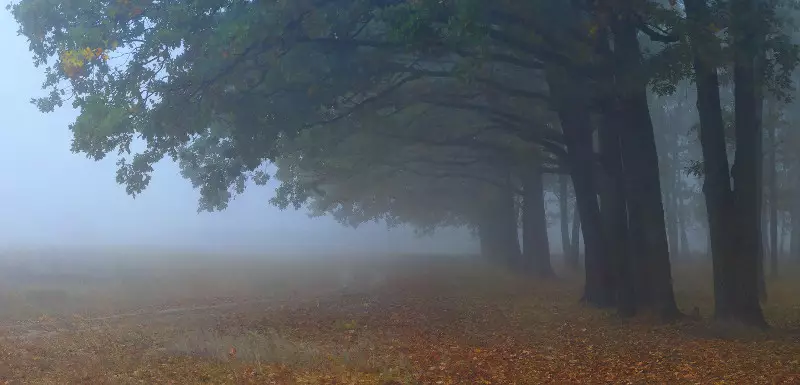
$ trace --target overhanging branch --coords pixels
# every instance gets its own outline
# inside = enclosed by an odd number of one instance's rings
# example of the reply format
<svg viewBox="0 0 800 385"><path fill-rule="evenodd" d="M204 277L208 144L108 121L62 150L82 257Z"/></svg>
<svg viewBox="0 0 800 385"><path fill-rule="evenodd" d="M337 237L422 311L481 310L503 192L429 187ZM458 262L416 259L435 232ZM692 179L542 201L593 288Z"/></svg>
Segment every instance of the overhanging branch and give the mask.
<svg viewBox="0 0 800 385"><path fill-rule="evenodd" d="M649 40L665 43L671 43L679 41L679 36L674 33L669 33L665 31L661 30L656 27L650 25L640 18L637 27L651 39Z"/></svg>

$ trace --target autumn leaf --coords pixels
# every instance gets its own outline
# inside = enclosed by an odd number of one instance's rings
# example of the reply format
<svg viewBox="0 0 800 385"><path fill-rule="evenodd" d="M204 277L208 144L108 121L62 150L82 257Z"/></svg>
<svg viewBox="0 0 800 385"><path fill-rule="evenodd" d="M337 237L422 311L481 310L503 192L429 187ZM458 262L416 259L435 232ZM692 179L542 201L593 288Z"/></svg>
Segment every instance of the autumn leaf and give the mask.
<svg viewBox="0 0 800 385"><path fill-rule="evenodd" d="M593 23L590 27L588 31L588 35L593 38L596 37L597 34L599 29L598 25Z"/></svg>
<svg viewBox="0 0 800 385"><path fill-rule="evenodd" d="M61 68L68 77L73 78L77 77L82 74L87 64L94 60L98 60L107 61L109 58L104 49L99 47L94 49L87 47L80 50L68 50L62 51L59 55L59 57Z"/></svg>

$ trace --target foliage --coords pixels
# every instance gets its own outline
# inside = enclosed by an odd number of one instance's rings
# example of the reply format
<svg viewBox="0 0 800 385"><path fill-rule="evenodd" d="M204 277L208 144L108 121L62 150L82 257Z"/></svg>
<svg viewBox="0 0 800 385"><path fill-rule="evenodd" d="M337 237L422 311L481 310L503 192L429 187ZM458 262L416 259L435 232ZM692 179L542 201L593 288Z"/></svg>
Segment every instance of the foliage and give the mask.
<svg viewBox="0 0 800 385"><path fill-rule="evenodd" d="M337 220L352 226L371 220L384 220L391 225L409 222L425 233L441 225L473 224L477 215L475 201L506 183L505 177L517 163L524 161L529 153L542 151L538 146L520 139L516 130L493 126L491 120L470 108L454 113L448 108L420 102L407 104L401 100L419 95L415 88L423 87L429 90L426 94L432 95L440 84L421 80L408 84L382 103L398 106L376 111L371 109L349 117L323 130L307 130L297 137L283 142L282 156L276 160L278 171L276 175L281 184L272 202L282 208L290 207L299 208L307 203L313 215L332 213ZM544 128L541 131L557 135L557 131ZM547 159L552 163L558 163L557 159Z"/></svg>
<svg viewBox="0 0 800 385"><path fill-rule="evenodd" d="M134 196L148 186L153 164L167 155L181 164L182 173L201 193L200 210L223 209L232 196L242 192L248 181L265 182L264 164L281 156L278 143L292 140L301 132L319 128L373 102L377 97L422 76L465 78L482 58L487 25L476 19L483 9L478 1L439 2L319 1L260 3L215 0L192 3L156 3L148 1L87 2L54 8L45 0L25 0L11 7L20 25L20 32L28 38L37 65L46 66L48 96L35 100L40 109L48 112L69 98L82 113L70 127L74 135L72 149L98 160L116 151L120 155L117 179ZM434 67L437 59L465 44L470 46L469 60ZM113 52L110 62L90 60L73 52L90 52L95 45L104 57ZM414 57L417 48L422 49L432 64ZM139 153L131 149L145 145ZM52 56L62 53L53 63Z"/></svg>
<svg viewBox="0 0 800 385"><path fill-rule="evenodd" d="M167 155L180 164L183 176L201 191L200 210L222 209L252 181L263 184L269 177L264 166L272 161L282 165L280 179L283 183L273 204L300 207L311 195L301 177L291 172L326 172L318 168L336 166L339 180L326 176L328 191L338 182L339 201L317 202L314 214L338 210L337 218L352 224L375 218L409 220L427 224L461 222L465 216L452 208L416 212L441 215L418 219L389 202L396 193L386 189L378 196L381 185L423 184L432 177L414 178L404 169L405 176L365 174L359 164L410 162L400 157L381 159L385 154L401 154L404 147L368 131L398 124L381 115L381 107L403 111L420 107L419 98L426 95L429 106L449 107L451 115L473 116L487 127L501 125L506 132L484 134L496 137L484 170L496 169L498 153L510 150L514 155L532 149L531 142L548 140L551 149L560 149L557 131L546 138L529 127L545 123L535 107L543 101L542 81L528 76L541 67L537 59L521 49L507 53L514 44L493 36L489 24L499 19L511 21L508 33L519 35L525 21L509 19L513 10L526 15L541 8L505 2L496 6L473 0L396 2L371 0L256 3L218 0L179 4L132 1L70 4L69 9L49 9L45 0L25 0L11 7L39 65L47 65L49 95L35 102L44 112L62 104L68 92L81 114L71 126L74 136L72 149L98 160L116 151L120 155L117 179L134 196L148 186L153 164ZM53 52L72 52L88 46L101 46L115 54L108 63L63 56L50 64ZM530 41L540 50L563 60L567 56L554 52L537 37ZM438 145L420 151L441 160L450 154ZM456 127L449 128L461 143L465 153L475 144L463 141L468 137ZM471 170L459 170L450 190L461 188ZM417 129L416 142L443 140ZM405 100L385 99L416 83L414 92L406 91ZM334 152L343 137L351 152L343 156ZM342 173L362 173L359 184ZM384 202L364 211L369 199ZM437 175L457 169L454 164L437 171ZM486 179L497 179L488 171L479 172ZM478 159L486 150L465 156ZM91 34L83 26L93 19ZM489 89L490 103L482 96ZM131 149L144 146L138 154Z"/></svg>
<svg viewBox="0 0 800 385"><path fill-rule="evenodd" d="M318 0L261 2L206 0L179 3L144 0L78 1L55 7L47 0L22 0L11 7L37 63L46 67L48 95L35 101L41 111L49 111L69 100L81 113L70 127L73 133L72 150L97 160L114 153L119 157L117 179L132 196L147 188L155 162L167 157L179 163L182 175L200 191L200 210L219 210L251 183L265 183L269 177L267 165L276 164L281 185L272 203L282 208L307 206L315 216L329 213L350 226L372 220L413 223L425 231L444 224L469 224L475 202L510 173L512 178L530 164L530 156L543 153L554 155L546 163L559 165L565 151L556 120L547 110L554 107L541 72L548 66L558 66L588 78L590 89L580 90L602 99L615 61L600 49L611 30L609 15L629 11L637 20L645 66L641 74L657 94L672 94L691 73L689 27L680 2L638 1L623 9L615 2L432 0ZM765 84L772 93L787 100L798 51L791 39L789 12L773 12L766 6L761 15L767 24ZM729 15L723 2L715 2L709 26L717 40L703 56L726 73L730 63ZM467 140L476 129L482 137ZM414 112L436 110L437 116ZM777 0L769 6L789 6Z"/></svg>
<svg viewBox="0 0 800 385"><path fill-rule="evenodd" d="M37 65L46 66L48 95L35 103L46 112L70 99L81 114L70 127L74 134L73 151L98 159L117 151L120 155L118 182L125 184L129 194L138 194L149 184L152 165L166 155L181 163L186 177L202 190L201 209L223 209L232 193L239 192L245 180L260 176L263 163L273 157L276 138L289 137L310 124L332 118L364 96L362 92L394 80L381 75L393 71L382 68L378 48L360 48L350 37L357 33L375 33L366 27L373 10L367 1L347 2L327 1L254 3L230 1L205 1L188 3L135 1L107 2L84 2L58 8L43 0L26 0L11 7L20 25L20 32L28 38ZM73 53L88 51L85 47L101 47L110 57L110 61L89 60ZM145 149L137 153L131 150L142 143Z"/></svg>

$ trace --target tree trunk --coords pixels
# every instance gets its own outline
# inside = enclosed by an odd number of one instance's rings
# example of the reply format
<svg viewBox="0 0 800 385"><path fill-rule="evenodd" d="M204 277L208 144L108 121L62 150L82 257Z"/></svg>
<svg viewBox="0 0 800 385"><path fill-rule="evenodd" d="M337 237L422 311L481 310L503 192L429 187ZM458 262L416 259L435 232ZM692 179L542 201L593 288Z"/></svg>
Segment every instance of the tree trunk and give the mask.
<svg viewBox="0 0 800 385"><path fill-rule="evenodd" d="M678 208L678 216L679 232L681 248L680 249L680 253L685 256L691 256L691 251L688 241L687 227L688 227L686 222L688 222L684 214L684 208L682 200L678 197L676 205Z"/></svg>
<svg viewBox="0 0 800 385"><path fill-rule="evenodd" d="M764 106L765 102L764 93L764 85L766 66L766 50L761 48L765 43L765 35L761 41L754 40L754 43L759 44L759 47L753 47L753 61L754 96L756 108L753 110L757 140L756 146L757 154L756 166L757 174L756 192L757 200L757 220L756 224L757 228L757 261L759 268L757 279L758 295L760 301L765 302L768 296L766 284L766 277L765 260L767 255L765 249L768 244L764 235L766 225L762 220L766 211L764 208L764 152L763 147L764 143L763 136ZM754 30L749 33L757 32Z"/></svg>
<svg viewBox="0 0 800 385"><path fill-rule="evenodd" d="M734 59L735 134L736 138L735 162L733 167L734 199L738 233L736 252L730 262L730 272L736 283L732 306L736 308L732 318L750 325L762 327L766 325L760 303L759 265L763 263L763 251L761 247L760 218L761 198L761 167L763 159L760 114L762 101L756 60L759 51L757 35L760 29L759 11L753 0L734 0L732 4L733 23L732 27Z"/></svg>
<svg viewBox="0 0 800 385"><path fill-rule="evenodd" d="M652 302L640 304L656 309L666 319L675 318L680 314L676 304L673 292L669 246L667 238L657 153L653 126L647 101L647 79L637 36L638 32L634 10L624 7L617 18L613 18L611 23L614 36L614 63L618 73L616 90L618 107L620 111L620 132L623 166L626 178L626 196L628 200L629 226L641 231L645 254L635 256L644 261L639 265L643 268L636 272L647 278L638 289L653 292Z"/></svg>
<svg viewBox="0 0 800 385"><path fill-rule="evenodd" d="M674 172L672 168L672 160L667 154L669 167L663 174L665 175L664 180L666 188L663 197L666 202L665 213L667 228L667 234L670 254L674 256L679 255L679 230L677 212L676 182Z"/></svg>
<svg viewBox="0 0 800 385"><path fill-rule="evenodd" d="M770 227L770 220L769 218L770 204L767 200L763 200L761 205L760 220L761 238L761 242L763 251L763 255L765 258L771 254L770 247L771 249L771 243L769 231ZM762 188L762 193L767 198L768 191L764 192ZM769 186L764 186L765 189ZM768 174L768 170L766 170Z"/></svg>
<svg viewBox="0 0 800 385"><path fill-rule="evenodd" d="M571 240L572 244L570 249L569 264L576 270L580 269L580 256L581 252L580 247L580 242L582 237L581 226L581 221L579 215L579 211L576 203L573 212L571 230Z"/></svg>
<svg viewBox="0 0 800 385"><path fill-rule="evenodd" d="M493 189L490 197L484 201L483 212L478 224L478 234L481 246L481 251L484 258L498 264L502 264L514 269L520 265L521 257L517 227L517 217L513 194L510 188L505 189Z"/></svg>
<svg viewBox="0 0 800 385"><path fill-rule="evenodd" d="M519 209L516 203L515 196L509 175L507 188L503 189L500 196L501 200L498 212L501 237L504 247L504 255L508 265L513 269L523 265L519 236Z"/></svg>
<svg viewBox="0 0 800 385"><path fill-rule="evenodd" d="M790 226L789 244L790 254L791 258L800 261L800 194L794 194L792 201L792 206ZM800 188L800 182L795 181L795 188Z"/></svg>
<svg viewBox="0 0 800 385"><path fill-rule="evenodd" d="M568 175L562 174L558 177L559 185L559 199L560 221L560 228L562 248L562 254L566 263L568 268L572 269L576 267L570 263L569 255L571 252L570 248L572 244L570 238L569 211L568 207L569 193L569 180Z"/></svg>
<svg viewBox="0 0 800 385"><path fill-rule="evenodd" d="M589 102L585 94L586 84L578 74L569 73L562 68L551 65L546 70L546 76L552 98L560 119L568 154L567 161L572 174L577 206L581 220L585 249L585 280L584 300L593 305L603 307L614 305L614 289L610 258L606 242L605 232L602 226L597 198L596 187L593 173L595 166L592 138L592 124L589 111Z"/></svg>
<svg viewBox="0 0 800 385"><path fill-rule="evenodd" d="M484 220L478 224L477 228L479 244L480 244L481 256L488 261L496 262L496 258L499 253L497 238L492 231L492 222L489 220Z"/></svg>
<svg viewBox="0 0 800 385"><path fill-rule="evenodd" d="M710 28L711 16L704 0L685 0L684 4L689 24L689 32L697 92L697 107L700 123L699 137L703 156L703 192L705 196L714 279L715 316L722 318L728 317L733 310L730 306L731 300L728 286L733 286L736 282L729 282L730 276L725 270L727 260L735 248L730 246L731 237L734 233L730 222L734 207L726 145L725 131L720 99L717 66L707 54L707 50L716 49L713 45L717 44Z"/></svg>
<svg viewBox="0 0 800 385"><path fill-rule="evenodd" d="M499 265L510 267L509 261L514 259L514 245L509 243L507 234L504 234L504 226L499 215L493 217L486 217L478 226L478 234L482 256L487 260Z"/></svg>
<svg viewBox="0 0 800 385"><path fill-rule="evenodd" d="M676 256L680 255L679 248L680 246L678 221L676 213L677 210L673 192L670 190L664 196L667 203L666 206L665 215L667 227L668 248L671 255Z"/></svg>
<svg viewBox="0 0 800 385"><path fill-rule="evenodd" d="M785 250L785 235L786 227L784 217L780 211L778 211L777 220L777 231L776 238L778 258L779 258L784 254Z"/></svg>
<svg viewBox="0 0 800 385"><path fill-rule="evenodd" d="M614 259L615 280L617 287L617 308L620 315L627 317L635 315L636 311L635 281L633 274L629 244L628 214L626 201L625 180L621 152L621 142L618 130L622 122L620 112L616 107L615 101L606 99L602 104L604 123L600 131L601 158L603 163L603 179L601 195L601 213L608 230L609 250Z"/></svg>
<svg viewBox="0 0 800 385"><path fill-rule="evenodd" d="M766 146L768 153L766 168L768 192L769 196L768 201L769 237L770 275L773 279L778 277L778 257L779 253L778 238L778 222L777 191L776 149L777 145L776 136L776 124L770 122L768 128L768 133ZM772 106L771 102L768 116L773 116Z"/></svg>
<svg viewBox="0 0 800 385"><path fill-rule="evenodd" d="M555 276L552 268L547 228L547 221L545 208L544 189L540 162L536 162L523 172L523 206L522 210L523 232L523 250L526 270L531 269L537 276L546 278Z"/></svg>

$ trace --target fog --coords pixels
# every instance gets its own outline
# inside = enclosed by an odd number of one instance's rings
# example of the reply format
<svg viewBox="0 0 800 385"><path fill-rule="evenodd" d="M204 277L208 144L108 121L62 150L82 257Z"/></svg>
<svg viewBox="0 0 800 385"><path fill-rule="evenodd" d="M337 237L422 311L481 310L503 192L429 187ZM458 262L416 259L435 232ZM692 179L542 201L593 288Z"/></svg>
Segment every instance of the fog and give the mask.
<svg viewBox="0 0 800 385"><path fill-rule="evenodd" d="M309 218L305 210L280 210L269 203L279 182L272 180L265 186L251 186L222 212L197 212L199 193L180 175L177 165L170 161L159 162L147 191L133 199L115 179L117 157L111 156L98 162L70 152L71 133L68 128L78 113L68 105L49 114L41 113L29 100L42 94L43 68L34 68L25 38L16 35L17 24L8 12L0 12L0 45L8 55L0 64L0 112L4 118L0 123L0 200L4 202L0 227L0 248L13 249L72 248L136 248L202 251L233 251L284 254L340 252L367 252L384 253L427 252L464 254L478 252L478 241L465 229L439 228L433 236L417 237L409 226L390 230L382 223L368 223L355 229L344 226L329 217ZM556 255L563 254L558 216L558 199L554 191L557 182L550 178L545 184L550 248ZM705 252L708 246L704 215L692 217L684 230L688 246L685 251ZM687 205L701 198L698 179L681 172L678 179ZM686 135L685 128L697 123L696 111L683 110L667 120L678 122L678 135ZM699 159L698 145L695 140L687 145L690 160ZM672 165L677 170L686 165ZM672 146L660 142L659 147Z"/></svg>
<svg viewBox="0 0 800 385"><path fill-rule="evenodd" d="M176 164L164 161L157 165L152 183L144 193L133 199L115 182L116 158L110 157L98 162L70 152L71 134L68 127L78 113L67 105L49 114L40 113L29 100L42 94L40 86L44 77L43 71L34 67L24 38L16 35L17 24L7 11L0 13L0 45L4 51L4 60L0 61L0 151L0 200L3 204L0 226L0 248L33 249L58 247L81 248L125 247L190 250L263 252L276 254L331 251L418 252L470 252L476 249L475 242L466 230L442 229L433 237L415 237L412 230L406 228L387 230L384 224L366 224L355 230L341 225L330 218L309 218L305 211L279 210L267 202L274 195L275 181L266 186L252 186L223 212L197 213L197 192L179 174Z"/></svg>
<svg viewBox="0 0 800 385"><path fill-rule="evenodd" d="M800 156L800 114L800 49L795 2L646 0L638 2L548 1L164 1L142 0L88 1L12 0L0 17L0 203L0 383L109 384L374 384L379 385L557 383L800 383Z"/></svg>

